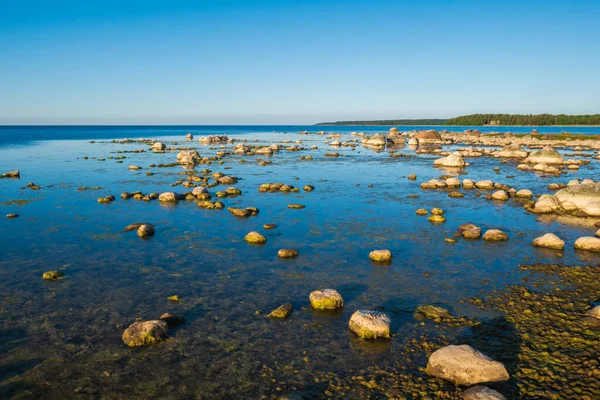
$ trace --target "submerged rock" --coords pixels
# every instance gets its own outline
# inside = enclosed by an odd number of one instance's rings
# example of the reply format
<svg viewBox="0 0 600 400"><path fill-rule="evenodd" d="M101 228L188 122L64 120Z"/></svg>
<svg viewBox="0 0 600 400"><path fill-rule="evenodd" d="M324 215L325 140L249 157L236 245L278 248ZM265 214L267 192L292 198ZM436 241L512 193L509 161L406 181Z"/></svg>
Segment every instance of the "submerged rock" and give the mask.
<svg viewBox="0 0 600 400"><path fill-rule="evenodd" d="M342 296L334 289L323 289L314 291L310 294L309 298L311 306L316 309L327 310L332 310L337 309L343 307L344 303Z"/></svg>
<svg viewBox="0 0 600 400"><path fill-rule="evenodd" d="M122 334L122 339L124 343L131 347L135 347L151 345L160 342L168 337L168 324L163 320L151 320L153 321L136 322L129 326Z"/></svg>
<svg viewBox="0 0 600 400"><path fill-rule="evenodd" d="M548 233L544 235L533 240L532 244L533 246L547 248L560 250L564 249L565 242L553 233Z"/></svg>
<svg viewBox="0 0 600 400"><path fill-rule="evenodd" d="M451 345L442 348L433 353L430 357L425 371L430 375L451 381L456 384L470 386L480 383L497 382L509 380L509 375L503 364L494 360L482 353L467 345Z"/></svg>
<svg viewBox="0 0 600 400"><path fill-rule="evenodd" d="M351 317L349 321L349 328L361 338L364 339L390 338L390 331L391 319L385 314L377 311L363 310L357 310Z"/></svg>
<svg viewBox="0 0 600 400"><path fill-rule="evenodd" d="M276 229L277 227L277 225L275 224L268 223L263 225L263 228L267 230Z"/></svg>
<svg viewBox="0 0 600 400"><path fill-rule="evenodd" d="M168 327L171 328L175 327L184 323L185 321L184 317L175 315L169 313L165 313L160 316L160 320L161 320L167 323Z"/></svg>
<svg viewBox="0 0 600 400"><path fill-rule="evenodd" d="M282 305L267 315L267 317L272 318L288 318L290 315L292 311L292 304L287 303L289 304L286 304Z"/></svg>
<svg viewBox="0 0 600 400"><path fill-rule="evenodd" d="M414 315L416 319L431 319L437 321L448 321L454 319L449 312L449 311L443 308L432 305L421 305L416 308Z"/></svg>
<svg viewBox="0 0 600 400"><path fill-rule="evenodd" d="M54 271L48 271L43 273L42 278L42 279L47 280L57 280L64 276L64 275L61 271L57 270L52 270Z"/></svg>
<svg viewBox="0 0 600 400"><path fill-rule="evenodd" d="M291 209L301 209L305 208L305 205L301 204L288 204L288 206L287 207Z"/></svg>
<svg viewBox="0 0 600 400"><path fill-rule="evenodd" d="M11 219L19 217L19 214L15 213L8 213L10 214L6 214L6 218Z"/></svg>

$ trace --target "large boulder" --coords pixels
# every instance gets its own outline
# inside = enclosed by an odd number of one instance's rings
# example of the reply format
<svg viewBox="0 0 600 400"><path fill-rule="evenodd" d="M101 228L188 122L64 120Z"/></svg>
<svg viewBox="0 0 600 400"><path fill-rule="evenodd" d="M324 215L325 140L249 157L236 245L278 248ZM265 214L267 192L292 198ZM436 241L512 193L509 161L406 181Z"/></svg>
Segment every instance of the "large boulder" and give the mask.
<svg viewBox="0 0 600 400"><path fill-rule="evenodd" d="M544 147L544 148L533 153L526 158L525 162L533 164L562 164L564 161L564 157L551 147L549 146Z"/></svg>
<svg viewBox="0 0 600 400"><path fill-rule="evenodd" d="M385 314L377 311L363 310L357 310L351 317L349 321L349 328L361 338L364 339L390 338L390 329L391 319Z"/></svg>
<svg viewBox="0 0 600 400"><path fill-rule="evenodd" d="M427 130L425 131L419 131L416 135L415 133L414 138L418 139L419 143L421 143L436 142L441 141L441 134L438 132L434 130Z"/></svg>
<svg viewBox="0 0 600 400"><path fill-rule="evenodd" d="M332 310L337 309L343 307L344 303L342 296L336 290L332 289L324 289L318 290L312 292L309 297L310 303L313 308L323 310Z"/></svg>
<svg viewBox="0 0 600 400"><path fill-rule="evenodd" d="M433 353L430 357L427 365L426 372L430 375L451 381L456 384L470 386L480 383L497 382L509 380L509 375L506 369L502 363L492 360L490 357L467 345L451 345L442 348Z"/></svg>
<svg viewBox="0 0 600 400"><path fill-rule="evenodd" d="M178 200L178 196L173 192L166 192L160 194L158 199L162 202L177 202Z"/></svg>
<svg viewBox="0 0 600 400"><path fill-rule="evenodd" d="M520 144L511 144L496 152L494 154L495 157L506 158L526 158L529 153L521 148Z"/></svg>
<svg viewBox="0 0 600 400"><path fill-rule="evenodd" d="M445 157L441 158L434 161L434 165L437 166L456 168L463 168L466 164L463 158L459 152L455 152Z"/></svg>
<svg viewBox="0 0 600 400"><path fill-rule="evenodd" d="M592 251L593 252L600 252L600 238L594 237L588 236L590 237L581 237L576 240L574 246L575 249Z"/></svg>
<svg viewBox="0 0 600 400"><path fill-rule="evenodd" d="M547 248L561 250L564 248L565 242L553 233L548 233L544 235L533 240L532 244L533 246Z"/></svg>
<svg viewBox="0 0 600 400"><path fill-rule="evenodd" d="M162 341L168 337L168 327L167 322L160 320L151 320L153 321L136 322L129 326L122 334L122 339L124 343L131 347L147 346Z"/></svg>
<svg viewBox="0 0 600 400"><path fill-rule="evenodd" d="M497 391L493 389L483 386L478 385L468 389L462 393L462 400L505 400L507 398Z"/></svg>
<svg viewBox="0 0 600 400"><path fill-rule="evenodd" d="M156 142L152 145L152 149L155 151L164 151L166 149L166 145L165 145L161 142Z"/></svg>
<svg viewBox="0 0 600 400"><path fill-rule="evenodd" d="M364 139L362 143L368 146L374 146L378 147L385 146L386 140L384 136L377 134L377 135Z"/></svg>
<svg viewBox="0 0 600 400"><path fill-rule="evenodd" d="M573 204L578 210L589 216L600 216L600 183L591 183L589 184L582 184L570 186L560 190L555 195L556 199L561 205L566 202Z"/></svg>

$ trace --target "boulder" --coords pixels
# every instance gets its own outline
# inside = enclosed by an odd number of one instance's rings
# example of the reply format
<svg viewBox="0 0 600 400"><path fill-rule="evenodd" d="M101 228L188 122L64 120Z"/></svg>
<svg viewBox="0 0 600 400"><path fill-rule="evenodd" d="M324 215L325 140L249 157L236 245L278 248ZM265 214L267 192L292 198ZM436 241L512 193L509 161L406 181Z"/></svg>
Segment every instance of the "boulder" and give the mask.
<svg viewBox="0 0 600 400"><path fill-rule="evenodd" d="M504 201L508 201L509 198L507 193L503 190L501 190L494 192L491 196L493 200Z"/></svg>
<svg viewBox="0 0 600 400"><path fill-rule="evenodd" d="M351 317L349 321L349 328L361 338L364 339L390 338L390 331L391 319L385 314L377 311L363 310L357 310Z"/></svg>
<svg viewBox="0 0 600 400"><path fill-rule="evenodd" d="M143 225L140 225L137 231L137 235L141 238L148 238L154 236L155 232L153 225L141 224Z"/></svg>
<svg viewBox="0 0 600 400"><path fill-rule="evenodd" d="M162 341L168 337L168 327L167 322L160 320L151 320L153 321L136 322L129 326L122 334L122 339L124 343L131 347L147 346Z"/></svg>
<svg viewBox="0 0 600 400"><path fill-rule="evenodd" d="M585 315L589 317L595 318L600 320L600 306L596 306L586 312Z"/></svg>
<svg viewBox="0 0 600 400"><path fill-rule="evenodd" d="M548 233L544 235L533 240L532 244L533 246L547 248L560 250L564 249L565 242L557 236L552 233Z"/></svg>
<svg viewBox="0 0 600 400"><path fill-rule="evenodd" d="M441 158L434 161L434 165L437 166L456 168L463 168L466 164L463 158L459 152L455 152L445 157Z"/></svg>
<svg viewBox="0 0 600 400"><path fill-rule="evenodd" d="M531 190L526 189L522 189L516 192L516 196L519 198L532 198L533 196L533 192L532 194Z"/></svg>
<svg viewBox="0 0 600 400"><path fill-rule="evenodd" d="M540 197L536 202L531 212L536 213L550 213L554 212L558 210L558 204L556 199L554 195L545 194Z"/></svg>
<svg viewBox="0 0 600 400"><path fill-rule="evenodd" d="M441 136L440 133L434 130L427 130L425 131L419 131L416 135L412 136L420 142L417 143L437 142L441 140Z"/></svg>
<svg viewBox="0 0 600 400"><path fill-rule="evenodd" d="M372 261L383 262L388 262L392 260L392 254L390 250L375 250L370 252L369 257Z"/></svg>
<svg viewBox="0 0 600 400"><path fill-rule="evenodd" d="M54 271L48 271L44 273L43 274L42 279L47 280L57 280L64 276L64 275L61 271L57 270L52 270Z"/></svg>
<svg viewBox="0 0 600 400"><path fill-rule="evenodd" d="M337 309L343 307L344 303L342 296L336 290L332 289L324 289L318 290L312 292L309 297L310 303L313 308L323 310L332 310Z"/></svg>
<svg viewBox="0 0 600 400"><path fill-rule="evenodd" d="M177 195L173 192L165 192L160 194L158 200L162 202L176 202L179 200L178 199Z"/></svg>
<svg viewBox="0 0 600 400"><path fill-rule="evenodd" d="M544 148L533 153L526 158L525 162L532 164L545 164L549 165L554 164L563 164L564 160L564 157L551 147L549 146L544 147Z"/></svg>
<svg viewBox="0 0 600 400"><path fill-rule="evenodd" d="M600 238L589 236L591 237L581 237L576 240L574 246L575 249L584 250L595 252L600 252Z"/></svg>
<svg viewBox="0 0 600 400"><path fill-rule="evenodd" d="M577 209L589 216L600 216L600 183L592 183L588 184L581 184L567 187L556 192L555 196L560 205L565 202L572 203Z"/></svg>
<svg viewBox="0 0 600 400"><path fill-rule="evenodd" d="M0 178L13 178L20 179L20 171L16 170L15 171L11 171L4 173L0 176Z"/></svg>
<svg viewBox="0 0 600 400"><path fill-rule="evenodd" d="M375 146L380 147L385 145L386 141L385 137L381 135L378 134L374 136L367 139L365 143L363 140L363 143L369 146Z"/></svg>
<svg viewBox="0 0 600 400"><path fill-rule="evenodd" d="M259 233L254 231L247 234L244 239L246 242L254 244L263 244L267 242L267 241L266 237Z"/></svg>
<svg viewBox="0 0 600 400"><path fill-rule="evenodd" d="M504 232L500 230L496 229L489 229L489 230L485 232L483 236L483 240L492 241L506 241L509 239L508 235Z"/></svg>
<svg viewBox="0 0 600 400"><path fill-rule="evenodd" d="M292 311L292 304L287 303L289 304L286 304L282 305L267 315L267 317L272 318L288 318L290 315Z"/></svg>
<svg viewBox="0 0 600 400"><path fill-rule="evenodd" d="M486 355L467 345L451 345L442 348L433 353L430 357L425 371L430 375L447 380L459 385L471 386L480 383L507 381L510 376L502 363L495 361Z"/></svg>
<svg viewBox="0 0 600 400"><path fill-rule="evenodd" d="M164 151L166 149L166 145L160 142L156 142L152 145L152 149L155 151Z"/></svg>
<svg viewBox="0 0 600 400"><path fill-rule="evenodd" d="M505 400L507 398L497 391L487 387L478 385L468 389L462 393L462 400Z"/></svg>
<svg viewBox="0 0 600 400"><path fill-rule="evenodd" d="M504 158L526 158L529 153L521 148L520 144L511 144L498 151L493 153L495 157Z"/></svg>
<svg viewBox="0 0 600 400"><path fill-rule="evenodd" d="M280 249L278 252L278 257L281 258L294 258L298 256L298 250L292 249Z"/></svg>
<svg viewBox="0 0 600 400"><path fill-rule="evenodd" d="M495 188L494 187L494 185L492 181L490 180L483 180L475 182L475 186L479 189L483 189L487 190Z"/></svg>

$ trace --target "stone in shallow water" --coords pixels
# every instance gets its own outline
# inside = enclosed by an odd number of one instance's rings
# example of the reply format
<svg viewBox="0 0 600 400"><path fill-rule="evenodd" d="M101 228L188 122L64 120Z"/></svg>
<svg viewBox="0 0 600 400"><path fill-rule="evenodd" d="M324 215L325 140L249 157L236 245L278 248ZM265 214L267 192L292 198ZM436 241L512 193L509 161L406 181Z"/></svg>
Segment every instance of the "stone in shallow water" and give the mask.
<svg viewBox="0 0 600 400"><path fill-rule="evenodd" d="M312 307L316 309L328 310L332 310L337 309L343 307L344 303L342 296L336 290L332 289L323 289L314 291L310 294L309 299Z"/></svg>
<svg viewBox="0 0 600 400"><path fill-rule="evenodd" d="M390 338L390 329L391 319L385 314L377 311L363 310L357 310L351 317L349 323L349 328L361 338L366 339Z"/></svg>
<svg viewBox="0 0 600 400"><path fill-rule="evenodd" d="M6 218L10 219L19 217L19 214L15 213L8 213L10 214L6 214Z"/></svg>
<svg viewBox="0 0 600 400"><path fill-rule="evenodd" d="M418 209L417 208L416 213L417 215L421 215L421 216L429 214L427 213L429 212L425 209L422 208Z"/></svg>
<svg viewBox="0 0 600 400"><path fill-rule="evenodd" d="M478 385L468 389L462 393L462 400L505 400L507 398L497 391L487 387Z"/></svg>
<svg viewBox="0 0 600 400"><path fill-rule="evenodd" d="M501 190L494 192L492 195L492 199L494 200L503 201L507 201L509 198L507 193L503 190Z"/></svg>
<svg viewBox="0 0 600 400"><path fill-rule="evenodd" d="M565 242L553 233L548 233L544 235L535 239L532 243L533 246L553 249L562 250L564 247Z"/></svg>
<svg viewBox="0 0 600 400"><path fill-rule="evenodd" d="M268 223L263 225L263 228L268 230L277 228L277 225L276 224L272 224Z"/></svg>
<svg viewBox="0 0 600 400"><path fill-rule="evenodd" d="M51 271L44 272L42 278L45 280L56 280L60 279L64 275L61 271L55 270Z"/></svg>
<svg viewBox="0 0 600 400"><path fill-rule="evenodd" d="M496 229L491 229L487 231L486 231L484 235L483 236L483 240L492 241L506 241L509 239L508 235L504 232L500 230Z"/></svg>
<svg viewBox="0 0 600 400"><path fill-rule="evenodd" d="M148 238L154 236L155 232L153 225L145 224L141 224L143 225L140 225L137 231L137 235L141 238Z"/></svg>
<svg viewBox="0 0 600 400"><path fill-rule="evenodd" d="M388 262L392 260L392 254L390 250L375 250L370 252L369 257L371 260L381 262Z"/></svg>
<svg viewBox="0 0 600 400"><path fill-rule="evenodd" d="M430 319L438 321L445 320L452 320L453 318L449 312L449 311L443 308L432 305L421 305L416 308L414 316L418 319Z"/></svg>
<svg viewBox="0 0 600 400"><path fill-rule="evenodd" d="M122 334L122 339L124 343L131 347L145 346L157 343L167 338L168 336L168 324L163 320L151 320L153 321L136 322L129 326Z"/></svg>
<svg viewBox="0 0 600 400"><path fill-rule="evenodd" d="M185 321L184 317L179 316L168 313L165 313L161 315L160 320L165 321L167 324L169 328L175 327L184 323Z"/></svg>
<svg viewBox="0 0 600 400"><path fill-rule="evenodd" d="M574 245L575 249L592 251L595 252L600 252L600 238L589 236L591 237L581 237L577 239Z"/></svg>
<svg viewBox="0 0 600 400"><path fill-rule="evenodd" d="M425 371L430 375L454 382L455 384L468 386L480 383L505 381L509 379L509 375L503 364L493 360L489 357L473 348L467 345L451 345L442 348L433 353L430 357Z"/></svg>
<svg viewBox="0 0 600 400"><path fill-rule="evenodd" d="M17 170L13 171L11 171L4 173L0 176L0 178L16 178L20 179L20 172Z"/></svg>
<svg viewBox="0 0 600 400"><path fill-rule="evenodd" d="M164 192L166 193L161 193L158 198L159 201L164 202L176 202L177 200L177 195L173 192Z"/></svg>
<svg viewBox="0 0 600 400"><path fill-rule="evenodd" d="M256 244L263 244L267 242L267 241L266 237L261 234L257 232L254 231L247 234L244 239L246 242Z"/></svg>
<svg viewBox="0 0 600 400"><path fill-rule="evenodd" d="M293 209L301 209L305 208L305 205L299 204L288 204L288 208Z"/></svg>
<svg viewBox="0 0 600 400"><path fill-rule="evenodd" d="M294 249L280 249L278 252L278 257L283 258L294 258L298 256L298 251Z"/></svg>
<svg viewBox="0 0 600 400"><path fill-rule="evenodd" d="M288 303L288 304L281 305L281 306L274 310L270 313L268 315L269 318L288 318L290 315L292 311L292 305Z"/></svg>
<svg viewBox="0 0 600 400"><path fill-rule="evenodd" d="M432 215L427 219L431 222L436 223L441 223L446 221L446 218L442 215Z"/></svg>

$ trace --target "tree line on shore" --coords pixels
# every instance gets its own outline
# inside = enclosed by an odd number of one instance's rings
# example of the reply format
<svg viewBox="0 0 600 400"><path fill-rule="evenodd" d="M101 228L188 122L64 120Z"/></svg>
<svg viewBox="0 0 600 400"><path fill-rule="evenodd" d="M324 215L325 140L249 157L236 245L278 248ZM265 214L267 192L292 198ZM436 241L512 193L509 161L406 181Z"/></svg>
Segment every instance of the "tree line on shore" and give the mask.
<svg viewBox="0 0 600 400"><path fill-rule="evenodd" d="M352 121L342 121L321 123L317 124L321 126L334 125L346 125L350 126L355 125L384 125L388 126L433 125L475 126L492 125L505 125L509 126L524 125L538 126L567 125L600 125L600 114L586 115L568 115L562 114L558 115L548 114L527 115L513 114L472 114L448 119L408 119L386 120Z"/></svg>

